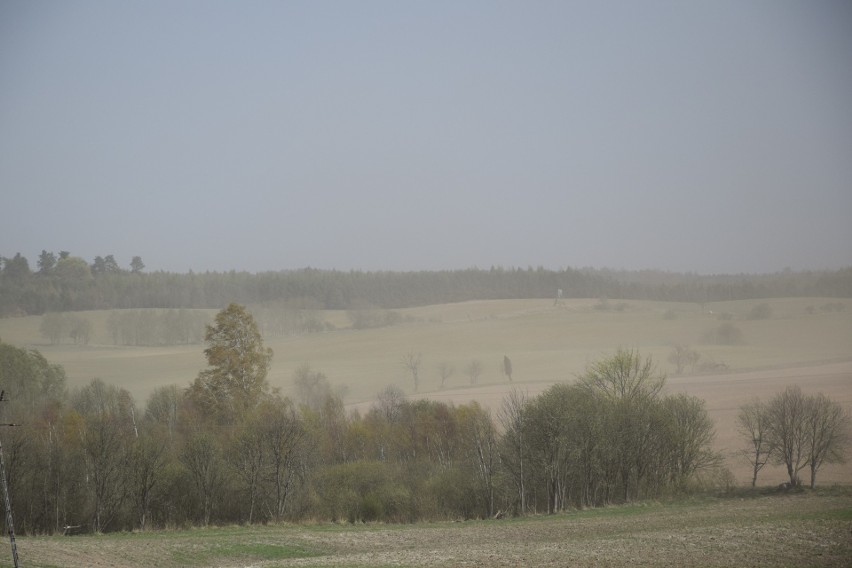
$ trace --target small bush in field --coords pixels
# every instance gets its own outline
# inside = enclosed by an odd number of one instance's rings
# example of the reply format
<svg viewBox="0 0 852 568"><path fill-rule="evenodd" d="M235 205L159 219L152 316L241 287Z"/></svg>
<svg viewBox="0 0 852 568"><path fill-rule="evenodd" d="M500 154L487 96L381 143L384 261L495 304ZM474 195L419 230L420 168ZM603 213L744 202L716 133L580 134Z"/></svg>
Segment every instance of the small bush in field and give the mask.
<svg viewBox="0 0 852 568"><path fill-rule="evenodd" d="M742 331L736 326L730 322L726 322L721 324L717 327L708 331L705 335L705 340L709 343L717 345L726 345L728 346L741 345L745 343L744 337Z"/></svg>
<svg viewBox="0 0 852 568"><path fill-rule="evenodd" d="M747 319L752 320L759 320L768 319L772 316L772 311L771 306L767 303L762 303L753 307L748 314Z"/></svg>

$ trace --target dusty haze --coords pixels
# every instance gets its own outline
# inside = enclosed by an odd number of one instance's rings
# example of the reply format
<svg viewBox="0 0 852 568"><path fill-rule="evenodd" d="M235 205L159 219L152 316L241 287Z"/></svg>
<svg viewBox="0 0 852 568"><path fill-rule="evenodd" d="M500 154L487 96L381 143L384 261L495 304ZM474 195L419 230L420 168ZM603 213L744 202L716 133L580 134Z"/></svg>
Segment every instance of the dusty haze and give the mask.
<svg viewBox="0 0 852 568"><path fill-rule="evenodd" d="M5 215L0 231L2 253L35 259L41 250L67 250L86 259L113 254L124 268L139 254L150 270L273 270L300 267L376 270L449 269L476 266L588 266L730 273L843 267L852 264L852 33L852 4L844 1L710 2L401 3L397 2L39 2L7 0L0 4L0 188Z"/></svg>

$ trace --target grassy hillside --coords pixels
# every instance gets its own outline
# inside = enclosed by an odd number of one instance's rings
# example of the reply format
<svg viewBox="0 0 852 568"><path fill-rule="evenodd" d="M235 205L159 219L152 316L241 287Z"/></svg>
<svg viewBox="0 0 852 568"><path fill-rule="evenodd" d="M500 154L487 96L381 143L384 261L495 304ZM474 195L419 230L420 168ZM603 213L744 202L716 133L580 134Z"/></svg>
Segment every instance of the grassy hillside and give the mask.
<svg viewBox="0 0 852 568"><path fill-rule="evenodd" d="M119 568L150 566L226 567L343 566L386 567L409 566L546 566L557 565L602 566L640 565L645 566L847 566L852 554L849 525L852 520L852 496L848 489L834 489L815 492L794 493L752 492L663 503L644 503L543 517L459 523L437 523L410 525L328 525L232 527L95 536L19 538L18 547L22 565L34 568L109 566ZM0 566L10 566L12 562L4 557Z"/></svg>

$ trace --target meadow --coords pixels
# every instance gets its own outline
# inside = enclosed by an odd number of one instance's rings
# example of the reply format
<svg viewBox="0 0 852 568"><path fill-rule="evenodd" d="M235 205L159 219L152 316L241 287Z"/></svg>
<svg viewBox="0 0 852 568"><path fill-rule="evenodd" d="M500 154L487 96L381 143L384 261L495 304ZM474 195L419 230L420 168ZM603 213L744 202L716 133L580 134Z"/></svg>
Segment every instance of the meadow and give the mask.
<svg viewBox="0 0 852 568"><path fill-rule="evenodd" d="M717 428L716 448L727 455L727 464L740 484L748 480L748 465L735 454L741 444L733 423L739 406L755 396L768 398L794 382L809 392L823 392L852 410L852 303L823 298L793 298L710 303L706 304L608 300L512 300L464 302L398 310L404 323L376 329L352 330L345 311L322 311L322 318L334 327L334 331L266 339L275 354L269 376L270 385L291 396L294 370L305 364L326 374L331 384L340 388L350 409L364 412L383 388L396 384L411 398L420 396L461 403L475 400L496 412L508 389L516 387L534 396L556 382L573 381L589 363L613 353L619 347L637 349L642 355L654 357L660 371L668 375L668 390L692 394L704 399ZM51 345L38 334L41 317L0 319L0 339L18 346L38 349L52 362L63 365L72 389L97 377L128 390L141 406L156 387L173 384L186 387L206 365L202 344L170 347L130 347L109 345L105 323L109 312L80 312L93 323L94 333L89 345ZM677 374L668 359L674 344L685 344L701 355L696 366ZM852 483L852 467L825 465L818 479L820 483ZM420 389L415 394L413 380L401 361L408 352L421 354ZM723 324L736 329L740 337L738 344L720 345L714 335ZM767 468L759 481L778 484L785 479L780 468ZM473 361L479 361L483 372L474 386L464 370ZM443 362L455 370L442 387L438 367ZM503 356L510 357L513 369L512 383L503 373ZM769 313L754 320L755 309L765 303ZM845 309L823 309L830 304L844 304Z"/></svg>
<svg viewBox="0 0 852 568"><path fill-rule="evenodd" d="M292 566L343 567L460 566L682 566L722 567L763 566L847 566L852 553L849 529L852 518L852 493L847 487L793 492L742 490L715 496L706 495L670 502L649 502L544 516L484 521L425 523L410 525L352 524L318 524L227 527L145 533L20 538L17 543L22 565L32 568L130 568L146 566L231 567L270 568ZM3 555L0 566L11 566L10 555Z"/></svg>

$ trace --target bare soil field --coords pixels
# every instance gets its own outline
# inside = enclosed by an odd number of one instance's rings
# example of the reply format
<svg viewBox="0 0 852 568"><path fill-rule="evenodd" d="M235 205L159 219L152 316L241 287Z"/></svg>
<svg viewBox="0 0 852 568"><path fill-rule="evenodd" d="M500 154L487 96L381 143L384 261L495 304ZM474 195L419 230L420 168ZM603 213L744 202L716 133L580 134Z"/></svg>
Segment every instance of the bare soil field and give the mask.
<svg viewBox="0 0 852 568"><path fill-rule="evenodd" d="M837 489L797 493L745 492L720 498L707 497L664 503L648 503L575 512L551 516L488 521L402 525L328 525L237 527L151 533L69 537L33 537L18 539L21 564L33 568L126 568L156 566L268 568L292 566L361 567L440 566L456 567L471 566L517 567L526 566L656 566L703 567L849 566L852 555L852 493L847 489Z"/></svg>

